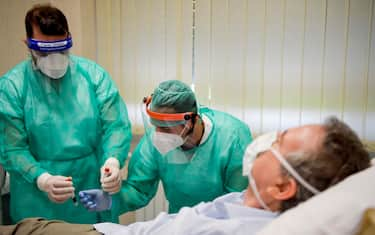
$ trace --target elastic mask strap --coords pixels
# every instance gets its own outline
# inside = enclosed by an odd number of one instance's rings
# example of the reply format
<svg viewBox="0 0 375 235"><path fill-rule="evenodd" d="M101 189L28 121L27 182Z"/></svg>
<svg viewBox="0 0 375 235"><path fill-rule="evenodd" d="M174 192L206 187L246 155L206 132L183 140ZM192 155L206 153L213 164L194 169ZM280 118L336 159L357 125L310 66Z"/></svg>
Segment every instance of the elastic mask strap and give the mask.
<svg viewBox="0 0 375 235"><path fill-rule="evenodd" d="M272 148L270 149L273 154L279 161L288 172L301 184L312 193L316 195L317 194L321 192L304 180L282 156L279 152Z"/></svg>
<svg viewBox="0 0 375 235"><path fill-rule="evenodd" d="M189 130L187 130L187 126L185 124L184 127L182 131L180 132L179 136L184 139L183 135L185 134L187 138ZM185 133L186 131L186 135Z"/></svg>
<svg viewBox="0 0 375 235"><path fill-rule="evenodd" d="M256 198L260 205L266 210L271 211L271 210L264 202L260 196L260 195L257 188L256 184L252 177L248 177L249 183ZM250 173L249 176L251 173L250 171Z"/></svg>

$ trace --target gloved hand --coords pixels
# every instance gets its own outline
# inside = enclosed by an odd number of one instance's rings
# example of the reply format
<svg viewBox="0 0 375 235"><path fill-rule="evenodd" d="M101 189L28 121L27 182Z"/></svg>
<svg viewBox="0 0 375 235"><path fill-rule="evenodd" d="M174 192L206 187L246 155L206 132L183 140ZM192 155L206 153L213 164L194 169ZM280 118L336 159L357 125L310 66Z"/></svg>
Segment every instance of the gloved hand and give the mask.
<svg viewBox="0 0 375 235"><path fill-rule="evenodd" d="M45 192L48 194L48 198L52 201L58 203L63 203L74 195L74 191L75 189L73 186L72 179L71 177L59 176L61 175L55 176L51 175L48 173L42 173L37 179L37 185L40 190Z"/></svg>
<svg viewBox="0 0 375 235"><path fill-rule="evenodd" d="M119 191L121 187L122 181L121 173L120 170L119 166L120 166L118 159L114 158L115 157L111 157L106 160L106 161L101 168L101 178L100 180L103 191L110 193L108 194L113 194Z"/></svg>
<svg viewBox="0 0 375 235"><path fill-rule="evenodd" d="M88 190L80 191L79 194L80 201L83 205L88 211L102 211L110 209L112 205L112 197L106 192L101 191L103 190L97 189L91 189L93 190Z"/></svg>

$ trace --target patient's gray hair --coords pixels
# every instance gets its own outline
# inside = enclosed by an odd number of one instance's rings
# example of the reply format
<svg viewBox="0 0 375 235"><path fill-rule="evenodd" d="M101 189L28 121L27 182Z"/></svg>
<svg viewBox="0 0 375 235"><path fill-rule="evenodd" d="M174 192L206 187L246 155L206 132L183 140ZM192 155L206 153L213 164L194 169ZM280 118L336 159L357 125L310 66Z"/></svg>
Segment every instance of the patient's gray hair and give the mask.
<svg viewBox="0 0 375 235"><path fill-rule="evenodd" d="M290 153L284 156L294 169L310 184L320 191L322 191L335 184L341 181L350 175L360 171L370 166L370 161L369 154L365 147L353 130L343 122L334 117L331 117L325 121L323 126L326 132L323 140L316 150L312 151L302 151ZM296 195L290 199L281 203L281 211L287 210L310 198L314 195L308 190L297 182L298 185ZM288 174L287 170L283 169L283 174Z"/></svg>

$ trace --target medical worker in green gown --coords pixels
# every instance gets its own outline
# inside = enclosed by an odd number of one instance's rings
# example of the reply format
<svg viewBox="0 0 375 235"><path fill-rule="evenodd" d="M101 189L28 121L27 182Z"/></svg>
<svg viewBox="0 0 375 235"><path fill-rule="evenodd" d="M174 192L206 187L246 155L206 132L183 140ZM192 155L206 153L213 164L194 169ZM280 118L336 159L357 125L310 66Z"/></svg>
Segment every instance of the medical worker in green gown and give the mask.
<svg viewBox="0 0 375 235"><path fill-rule="evenodd" d="M131 128L126 108L113 81L104 69L90 60L71 55L69 51L72 45L72 39L65 16L60 10L49 5L37 5L28 11L25 20L27 36L26 43L30 52L30 58L20 63L0 78L0 163L10 173L11 215L13 222L29 217L43 217L51 219L60 219L77 223L95 223L101 221L117 221L118 215L110 212L96 213L89 212L81 205L74 205L72 198L82 189L99 188L111 194L118 193L122 183L120 171L129 150L131 138ZM110 174L105 174L106 167Z"/></svg>
<svg viewBox="0 0 375 235"><path fill-rule="evenodd" d="M184 206L193 206L203 201L210 201L223 194L244 190L248 184L247 178L242 176L242 157L247 146L252 140L251 134L247 125L229 114L205 107L199 107L195 95L189 86L177 80L170 80L160 83L151 96L144 99L143 110L143 115L145 126L145 134L133 153L129 164L127 180L123 182L120 193L110 198L99 190L84 191L79 193L82 202L90 211L99 211L108 209L119 210L123 212L135 210L148 204L157 191L159 180L163 185L166 197L169 203L169 212L174 213Z"/></svg>

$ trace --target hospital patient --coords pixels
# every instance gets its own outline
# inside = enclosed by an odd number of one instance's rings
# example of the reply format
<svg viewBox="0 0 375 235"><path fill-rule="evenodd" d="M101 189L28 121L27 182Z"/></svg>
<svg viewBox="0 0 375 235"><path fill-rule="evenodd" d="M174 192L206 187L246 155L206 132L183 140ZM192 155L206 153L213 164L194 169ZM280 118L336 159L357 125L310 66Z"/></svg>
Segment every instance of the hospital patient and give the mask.
<svg viewBox="0 0 375 235"><path fill-rule="evenodd" d="M230 193L220 197L211 202L201 203L192 208L184 207L176 214L161 213L153 220L146 222L140 222L125 226L108 223L89 225L68 224L62 221L54 221L35 218L24 220L13 226L0 226L1 235L44 234L153 234L254 234L283 212L312 197L344 179L348 176L369 167L369 155L357 136L347 125L335 118L331 118L321 125L307 125L276 133L269 133L259 137L248 146L243 161L243 173L249 176L249 185L243 193ZM88 192L81 194L83 203L89 210L102 210L110 208L112 199L108 196L93 199Z"/></svg>

